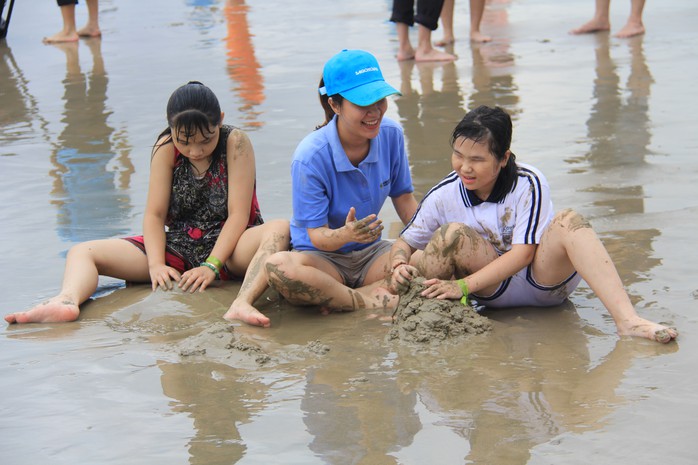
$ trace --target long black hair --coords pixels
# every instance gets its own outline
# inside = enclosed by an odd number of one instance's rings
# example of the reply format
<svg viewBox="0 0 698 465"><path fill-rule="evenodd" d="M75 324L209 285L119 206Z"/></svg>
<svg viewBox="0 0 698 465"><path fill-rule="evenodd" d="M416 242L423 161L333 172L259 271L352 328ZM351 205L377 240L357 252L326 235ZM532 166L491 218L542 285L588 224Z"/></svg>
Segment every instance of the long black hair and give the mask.
<svg viewBox="0 0 698 465"><path fill-rule="evenodd" d="M467 113L454 129L451 138L451 147L455 144L456 140L461 137L477 143L486 143L493 156L499 161L505 160L507 151L509 151L510 155L506 165L501 169L492 192L489 198L498 201L513 189L517 178L517 172L516 157L510 150L513 129L510 115L500 107L490 107L482 105Z"/></svg>
<svg viewBox="0 0 698 465"><path fill-rule="evenodd" d="M211 134L211 127L218 126L221 122L221 110L219 102L212 90L200 82L196 81L189 81L188 83L177 88L171 95L168 101L166 113L168 126L158 137L158 141L165 137L167 138L160 144L165 144L171 141L173 129L187 139L194 136L198 133L205 134Z"/></svg>

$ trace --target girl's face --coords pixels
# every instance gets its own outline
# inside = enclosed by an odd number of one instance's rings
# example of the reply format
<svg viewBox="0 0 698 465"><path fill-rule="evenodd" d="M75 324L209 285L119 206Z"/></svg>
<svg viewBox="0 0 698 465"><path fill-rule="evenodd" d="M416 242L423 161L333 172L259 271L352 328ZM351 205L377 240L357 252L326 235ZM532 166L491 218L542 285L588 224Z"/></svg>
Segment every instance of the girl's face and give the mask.
<svg viewBox="0 0 698 465"><path fill-rule="evenodd" d="M367 106L358 106L345 99L340 106L332 102L332 107L338 116L338 125L340 136L343 142L360 142L374 138L378 135L381 121L387 109L387 99L384 98L374 104Z"/></svg>
<svg viewBox="0 0 698 465"><path fill-rule="evenodd" d="M180 128L176 128L172 130L172 139L175 146L179 152L193 162L205 160L210 157L217 146L220 132L220 126L211 126L205 135L200 131L192 135L188 135Z"/></svg>
<svg viewBox="0 0 698 465"><path fill-rule="evenodd" d="M478 143L460 136L454 143L451 161L453 168L460 178L464 186L469 190L474 191L478 198L486 201L493 189L498 176L501 170L507 163L511 152L507 151L503 160L499 161L490 151L486 141Z"/></svg>

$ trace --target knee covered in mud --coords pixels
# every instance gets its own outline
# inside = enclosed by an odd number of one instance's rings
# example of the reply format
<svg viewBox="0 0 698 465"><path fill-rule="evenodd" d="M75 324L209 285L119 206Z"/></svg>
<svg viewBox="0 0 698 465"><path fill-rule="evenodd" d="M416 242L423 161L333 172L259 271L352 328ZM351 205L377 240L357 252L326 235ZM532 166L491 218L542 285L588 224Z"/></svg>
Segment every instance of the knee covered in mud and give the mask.
<svg viewBox="0 0 698 465"><path fill-rule="evenodd" d="M573 232L579 229L588 228L592 227L585 217L574 210L568 208L558 213L553 220L554 225L556 223L572 232Z"/></svg>

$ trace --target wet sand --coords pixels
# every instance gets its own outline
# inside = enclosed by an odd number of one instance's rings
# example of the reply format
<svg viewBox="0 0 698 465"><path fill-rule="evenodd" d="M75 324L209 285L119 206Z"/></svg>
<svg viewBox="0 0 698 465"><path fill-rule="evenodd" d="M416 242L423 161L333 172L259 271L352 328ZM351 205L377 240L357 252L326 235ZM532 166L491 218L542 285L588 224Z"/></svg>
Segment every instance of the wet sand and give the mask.
<svg viewBox="0 0 698 465"><path fill-rule="evenodd" d="M61 28L56 3L16 2L7 40L0 42L0 215L2 226L0 285L3 313L24 309L58 291L66 250L82 240L140 233L147 186L150 146L164 125L165 102L173 88L191 79L201 80L218 92L227 120L248 130L257 154L258 194L265 219L290 217L290 158L296 143L322 119L315 90L324 60L342 48L365 48L377 55L387 80L402 90L402 97L391 100L387 114L404 125L418 198L449 171L448 135L465 110L479 104L501 105L514 115L514 151L519 159L542 168L551 184L556 208L572 207L584 214L601 234L641 316L678 327L680 340L667 346L618 336L600 301L583 285L562 307L485 312L493 329L450 345L419 346L389 339L390 323L354 312L321 316L316 309L292 308L267 292L259 306L273 321L269 330L225 323L221 318L239 287L232 282L200 294L166 293L107 279L76 323L9 326L0 331L2 463L227 464L462 464L693 463L696 449L692 433L698 406L694 392L698 329L694 314L698 293L693 251L698 220L695 114L698 34L693 26L698 8L691 0L646 4L646 36L622 41L607 34L572 36L566 33L591 17L593 1L492 1L482 29L496 39L491 44L471 45L467 37L467 2L456 2L457 61L452 64L397 63L395 28L388 22L390 2L260 1L104 2L100 2L103 38L58 46L44 46L40 40ZM625 2L612 2L612 27L621 28L630 6ZM382 215L395 235L397 216L389 206ZM83 2L77 8L79 26L86 20Z"/></svg>

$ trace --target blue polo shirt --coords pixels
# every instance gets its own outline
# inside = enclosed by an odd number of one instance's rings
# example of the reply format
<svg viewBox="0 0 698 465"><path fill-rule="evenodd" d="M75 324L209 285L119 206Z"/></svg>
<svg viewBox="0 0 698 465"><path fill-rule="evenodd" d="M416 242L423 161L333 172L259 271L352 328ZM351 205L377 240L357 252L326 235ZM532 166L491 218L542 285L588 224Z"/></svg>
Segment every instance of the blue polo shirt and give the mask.
<svg viewBox="0 0 698 465"><path fill-rule="evenodd" d="M402 127L391 119L384 117L377 137L371 140L368 156L356 167L351 164L340 142L337 127L336 115L330 123L306 136L296 148L291 167L292 176L293 216L291 223L291 239L293 247L300 250L318 250L312 245L306 228L316 228L326 225L333 230L344 226L350 207L356 208L356 218L361 219L371 214L378 215L387 197L396 197L413 191L413 187L406 154ZM352 242L335 251L344 253L365 248L370 245Z"/></svg>

